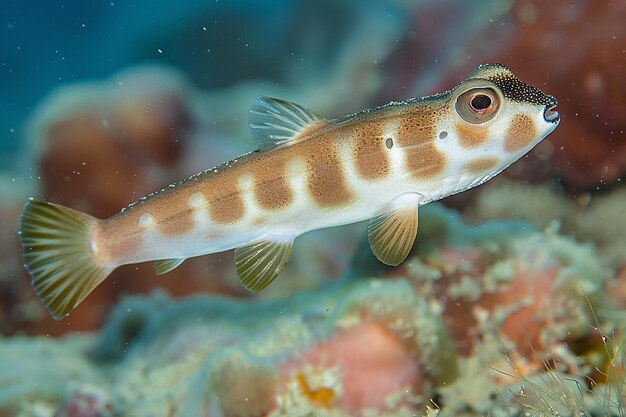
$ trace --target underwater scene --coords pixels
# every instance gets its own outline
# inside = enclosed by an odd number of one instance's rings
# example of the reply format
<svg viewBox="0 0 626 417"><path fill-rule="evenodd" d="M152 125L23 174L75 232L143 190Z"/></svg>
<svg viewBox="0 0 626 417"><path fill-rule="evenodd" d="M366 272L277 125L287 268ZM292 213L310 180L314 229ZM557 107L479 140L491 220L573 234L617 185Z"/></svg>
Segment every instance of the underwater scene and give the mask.
<svg viewBox="0 0 626 417"><path fill-rule="evenodd" d="M0 314L0 417L294 417L625 416L626 378L626 1L593 0L405 0L59 1L5 2L0 15Z"/></svg>

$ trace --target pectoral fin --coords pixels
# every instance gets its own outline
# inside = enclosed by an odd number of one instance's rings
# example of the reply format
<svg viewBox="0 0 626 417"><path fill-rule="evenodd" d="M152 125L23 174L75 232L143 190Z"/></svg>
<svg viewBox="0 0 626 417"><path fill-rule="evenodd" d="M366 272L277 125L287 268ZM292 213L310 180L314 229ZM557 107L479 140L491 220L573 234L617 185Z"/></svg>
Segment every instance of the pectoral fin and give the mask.
<svg viewBox="0 0 626 417"><path fill-rule="evenodd" d="M256 241L244 246L235 249L235 261L237 274L242 284L248 289L255 292L259 292L269 285L283 270L289 259L292 251L293 243L293 237L286 239L265 239Z"/></svg>
<svg viewBox="0 0 626 417"><path fill-rule="evenodd" d="M413 198L408 198L403 196L402 201L396 202L390 210L370 220L368 227L368 237L370 245L375 256L382 262L388 265L397 266L405 260L411 249L417 233L418 221L418 202L417 197Z"/></svg>
<svg viewBox="0 0 626 417"><path fill-rule="evenodd" d="M172 259L156 261L153 265L156 273L159 275L165 274L173 270L185 261L185 257L181 259Z"/></svg>

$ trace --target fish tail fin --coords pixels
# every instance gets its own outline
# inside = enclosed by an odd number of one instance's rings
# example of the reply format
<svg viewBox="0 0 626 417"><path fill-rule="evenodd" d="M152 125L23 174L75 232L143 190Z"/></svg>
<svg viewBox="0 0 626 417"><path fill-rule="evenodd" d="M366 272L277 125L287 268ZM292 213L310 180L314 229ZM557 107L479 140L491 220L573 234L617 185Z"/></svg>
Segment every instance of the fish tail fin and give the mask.
<svg viewBox="0 0 626 417"><path fill-rule="evenodd" d="M51 203L37 201L31 199L24 208L21 219L20 232L25 266L32 278L32 285L39 298L54 318L61 319L68 314L112 272L114 266L101 264L96 257L96 246L93 241L93 229L102 221L91 216L75 210Z"/></svg>

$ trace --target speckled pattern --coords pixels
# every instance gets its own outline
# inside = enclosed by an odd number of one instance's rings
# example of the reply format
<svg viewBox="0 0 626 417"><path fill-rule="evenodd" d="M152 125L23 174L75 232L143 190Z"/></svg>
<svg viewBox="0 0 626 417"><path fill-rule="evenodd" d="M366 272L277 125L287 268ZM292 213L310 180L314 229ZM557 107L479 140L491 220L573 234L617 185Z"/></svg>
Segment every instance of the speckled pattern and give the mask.
<svg viewBox="0 0 626 417"><path fill-rule="evenodd" d="M526 115L522 114L514 117L508 130L507 129L504 145L504 149L509 152L513 152L528 146L536 136L536 126L533 120Z"/></svg>
<svg viewBox="0 0 626 417"><path fill-rule="evenodd" d="M507 68L500 64L485 64L480 66L472 72L471 76L480 77L487 79L497 85L504 96L509 99L518 102L528 103L547 106L556 106L556 100L552 97L545 94L535 87L525 83L520 80Z"/></svg>

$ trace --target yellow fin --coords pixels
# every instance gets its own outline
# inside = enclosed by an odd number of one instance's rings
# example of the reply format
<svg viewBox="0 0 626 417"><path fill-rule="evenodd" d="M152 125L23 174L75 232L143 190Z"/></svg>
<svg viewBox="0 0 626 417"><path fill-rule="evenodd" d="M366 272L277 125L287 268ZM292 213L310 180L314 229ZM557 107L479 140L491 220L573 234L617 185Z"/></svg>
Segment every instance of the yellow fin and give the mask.
<svg viewBox="0 0 626 417"><path fill-rule="evenodd" d="M153 265L156 273L159 275L165 274L175 269L187 259L185 257L180 259L172 259L156 261Z"/></svg>
<svg viewBox="0 0 626 417"><path fill-rule="evenodd" d="M32 286L39 297L54 318L59 319L65 316L73 309L109 275L114 268L98 264L92 249L91 234L92 229L100 220L75 210L54 204L30 200L26 205L22 214L20 232L25 265L32 278Z"/></svg>
<svg viewBox="0 0 626 417"><path fill-rule="evenodd" d="M304 107L294 103L279 99L267 97L260 97L257 101L257 105L252 106L249 112L249 125L252 138L260 150L264 150L271 149L278 146L293 143L295 138L304 130L313 125L328 123L325 119Z"/></svg>
<svg viewBox="0 0 626 417"><path fill-rule="evenodd" d="M368 227L368 239L372 250L375 256L382 262L388 265L397 266L405 260L409 253L412 247L417 233L418 223L418 207L417 200L406 199L401 205L397 205L392 209L370 220Z"/></svg>
<svg viewBox="0 0 626 417"><path fill-rule="evenodd" d="M293 243L293 238L285 241L269 240L259 240L245 246L240 247L235 250L235 261L237 274L242 284L248 289L255 292L259 292L269 285L283 270L289 259L292 251Z"/></svg>

